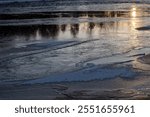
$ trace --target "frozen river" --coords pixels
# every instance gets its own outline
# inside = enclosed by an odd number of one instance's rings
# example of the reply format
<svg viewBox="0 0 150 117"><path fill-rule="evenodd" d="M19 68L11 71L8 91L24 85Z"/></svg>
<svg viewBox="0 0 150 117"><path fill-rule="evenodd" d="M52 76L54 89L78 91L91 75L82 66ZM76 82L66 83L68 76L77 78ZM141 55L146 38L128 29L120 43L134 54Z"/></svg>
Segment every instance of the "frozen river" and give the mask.
<svg viewBox="0 0 150 117"><path fill-rule="evenodd" d="M110 79L118 77L125 78L133 78L140 74L139 71L133 68L137 68L137 64L133 62L137 58L143 55L150 53L150 0L136 0L131 2L128 0L105 0L57 0L20 0L22 1L12 0L4 1L0 0L0 84L9 83L37 83L52 82L75 81L86 81L98 79L102 80L105 79ZM149 75L148 71L143 74ZM148 68L145 70L149 70L149 66Z"/></svg>

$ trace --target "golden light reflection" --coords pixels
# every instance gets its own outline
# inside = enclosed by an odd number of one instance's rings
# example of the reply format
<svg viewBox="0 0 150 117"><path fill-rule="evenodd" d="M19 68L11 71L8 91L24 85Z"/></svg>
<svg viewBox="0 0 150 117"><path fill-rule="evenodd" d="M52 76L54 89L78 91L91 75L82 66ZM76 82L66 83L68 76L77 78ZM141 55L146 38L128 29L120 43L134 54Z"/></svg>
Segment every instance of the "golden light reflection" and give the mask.
<svg viewBox="0 0 150 117"><path fill-rule="evenodd" d="M137 14L139 14L137 10L137 8L134 4L134 6L132 6L130 14L131 15L130 24L130 32L129 30L130 34L130 37L129 41L130 47L132 44L132 47L136 47L140 45L140 43L137 37L138 31L135 29L137 28L139 24L137 23L138 21Z"/></svg>
<svg viewBox="0 0 150 117"><path fill-rule="evenodd" d="M137 14L137 10L136 7L133 7L131 10L131 14L132 18L136 18Z"/></svg>

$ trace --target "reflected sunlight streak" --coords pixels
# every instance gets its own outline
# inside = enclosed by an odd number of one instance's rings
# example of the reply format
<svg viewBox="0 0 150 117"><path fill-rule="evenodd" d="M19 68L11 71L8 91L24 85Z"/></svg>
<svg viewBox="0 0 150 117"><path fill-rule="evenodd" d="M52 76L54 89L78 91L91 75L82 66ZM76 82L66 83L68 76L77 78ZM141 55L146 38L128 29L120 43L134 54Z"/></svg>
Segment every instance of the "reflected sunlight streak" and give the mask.
<svg viewBox="0 0 150 117"><path fill-rule="evenodd" d="M133 6L131 10L131 31L130 29L131 36L129 42L133 47L136 47L140 45L140 43L138 39L137 38L137 30L135 30L138 24L137 23L137 17L136 19L137 15L137 10L136 6Z"/></svg>
<svg viewBox="0 0 150 117"><path fill-rule="evenodd" d="M136 7L133 7L131 10L131 14L132 18L136 18L137 14L137 10Z"/></svg>

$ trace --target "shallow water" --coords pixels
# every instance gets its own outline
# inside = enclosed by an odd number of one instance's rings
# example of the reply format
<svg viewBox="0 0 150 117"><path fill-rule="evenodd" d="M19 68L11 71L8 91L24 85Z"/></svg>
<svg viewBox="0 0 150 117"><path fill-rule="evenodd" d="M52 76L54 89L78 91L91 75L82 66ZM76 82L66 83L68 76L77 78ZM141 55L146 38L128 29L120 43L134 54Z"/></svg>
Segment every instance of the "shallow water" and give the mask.
<svg viewBox="0 0 150 117"><path fill-rule="evenodd" d="M135 64L132 65L131 61L142 55L149 53L150 43L149 23L150 17L150 9L149 0L146 1L130 2L126 0L122 2L118 1L112 1L107 2L94 0L92 2L88 0L72 1L68 0L62 1L46 1L44 2L24 2L0 3L0 76L1 83L12 81L21 81L27 79L41 79L38 81L43 82L82 81L91 80L121 77L126 78L132 78L139 74L139 72L133 69ZM122 64L118 67L118 65L109 68L107 67L113 64ZM130 65L125 65L121 63L130 63ZM35 80L30 82L34 83L39 82ZM86 75L87 71L91 75ZM81 78L77 78L77 76L81 76Z"/></svg>

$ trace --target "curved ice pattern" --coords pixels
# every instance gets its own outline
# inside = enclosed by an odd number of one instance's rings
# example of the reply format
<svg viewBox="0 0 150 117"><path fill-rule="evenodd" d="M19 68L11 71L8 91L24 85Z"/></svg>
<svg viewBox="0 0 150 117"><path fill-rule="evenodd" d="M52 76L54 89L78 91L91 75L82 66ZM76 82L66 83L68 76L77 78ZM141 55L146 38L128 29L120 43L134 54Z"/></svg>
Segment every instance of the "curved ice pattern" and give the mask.
<svg viewBox="0 0 150 117"><path fill-rule="evenodd" d="M96 41L99 39L91 39L93 40L79 41L51 41L44 43L38 43L34 44L36 43L33 44L23 45L19 47L13 48L9 48L9 50L6 49L6 51L4 50L5 51L0 51L0 53L2 56L0 58L0 62L8 61L11 60L24 57L28 56L32 56L36 54L46 53L47 52L56 50L63 49L70 47L75 46L86 43L90 43L92 41Z"/></svg>
<svg viewBox="0 0 150 117"><path fill-rule="evenodd" d="M41 83L62 82L68 82L83 81L100 80L106 79L119 78L131 79L138 75L138 76L141 74L136 71L135 71L129 66L122 66L102 65L96 65L92 64L92 66L87 64L86 66L80 69L74 71L61 73L54 74L48 75L44 77L34 79L30 79L14 80L8 79L3 81L2 79L0 83L1 84L17 84L15 83L24 84L34 84Z"/></svg>
<svg viewBox="0 0 150 117"><path fill-rule="evenodd" d="M26 81L22 83L25 84L32 84L36 83L57 82L65 82L78 81L82 81L99 80L108 79L120 77L121 78L125 78L129 79L135 77L137 75L138 75L135 71L130 68L126 67L116 67L108 66L104 67L100 66L95 66L93 63L92 67L86 66L88 67L83 68L80 70L67 73L52 75L49 76L44 78L32 80Z"/></svg>

